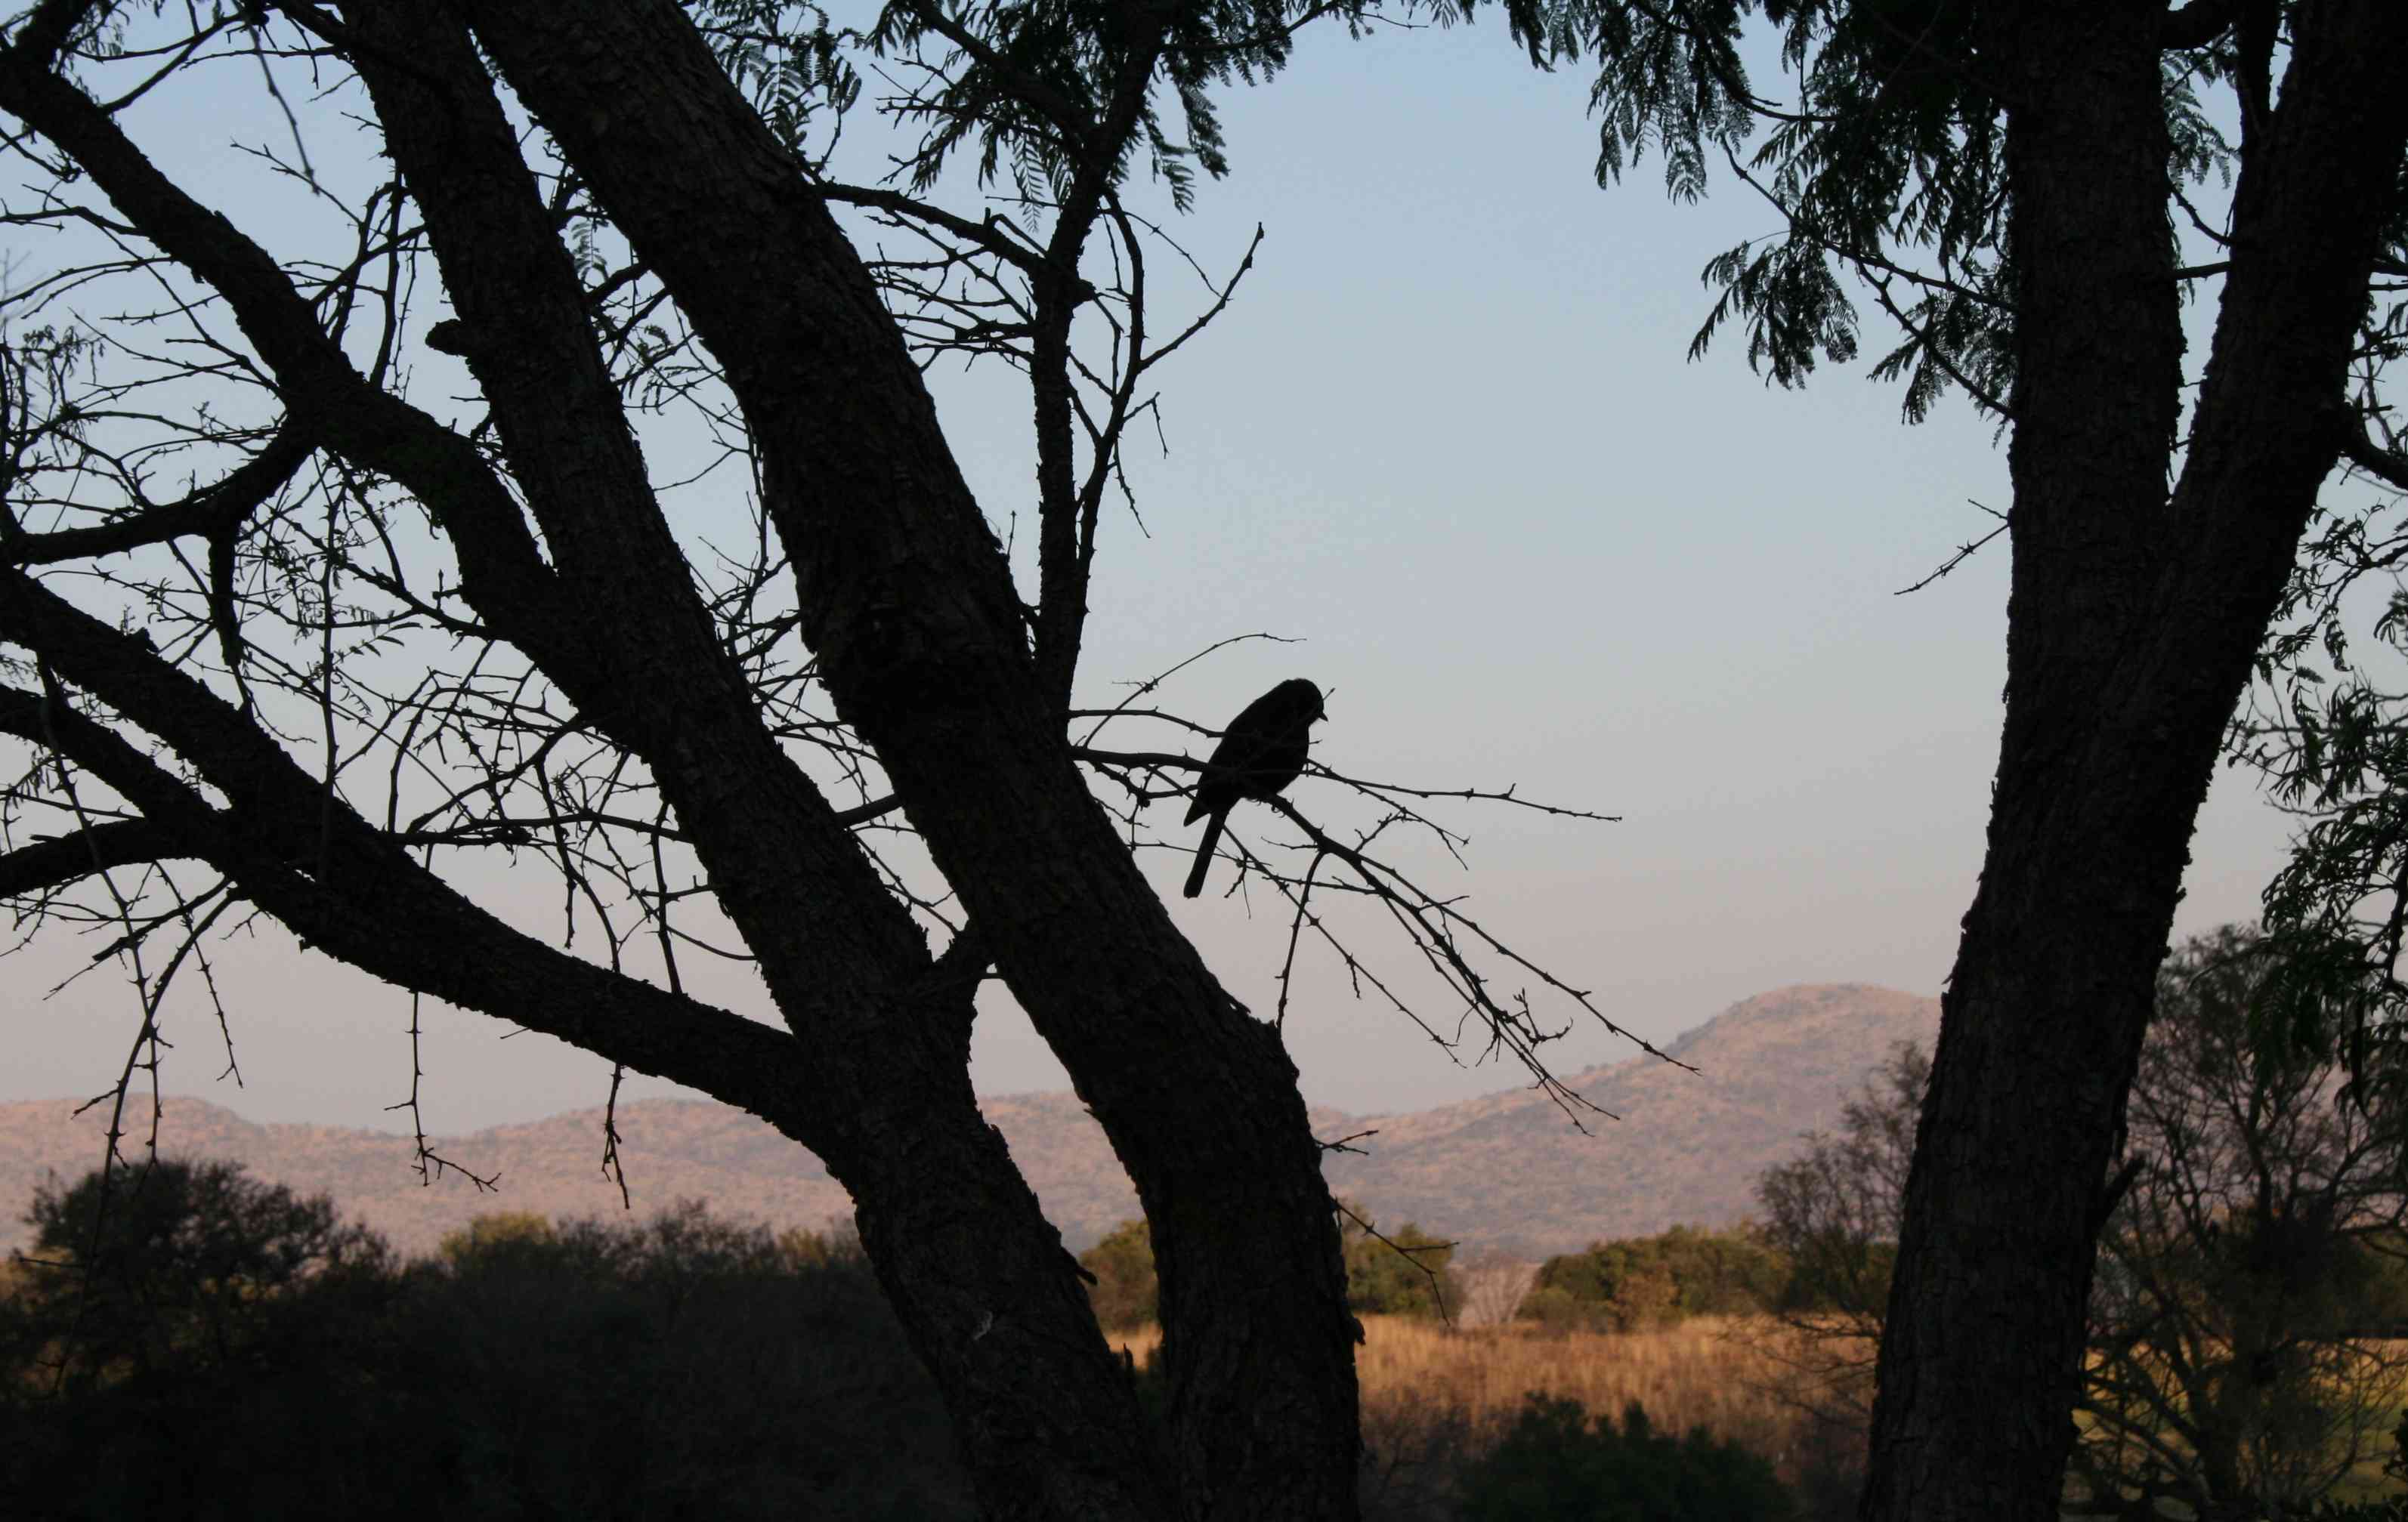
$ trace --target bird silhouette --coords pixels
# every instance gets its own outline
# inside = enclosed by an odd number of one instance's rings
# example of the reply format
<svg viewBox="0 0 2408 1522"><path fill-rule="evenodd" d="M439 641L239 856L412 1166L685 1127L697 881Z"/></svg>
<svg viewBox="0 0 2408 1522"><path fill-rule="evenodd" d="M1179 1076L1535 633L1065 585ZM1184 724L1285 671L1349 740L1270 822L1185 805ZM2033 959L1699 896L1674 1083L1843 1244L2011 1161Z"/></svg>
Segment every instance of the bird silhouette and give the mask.
<svg viewBox="0 0 2408 1522"><path fill-rule="evenodd" d="M1197 784L1186 822L1209 819L1184 887L1184 897L1198 897L1229 811L1240 799L1268 800L1284 789L1301 772L1309 752L1311 725L1325 717L1323 692L1309 680L1293 678L1283 682L1248 705L1227 725Z"/></svg>

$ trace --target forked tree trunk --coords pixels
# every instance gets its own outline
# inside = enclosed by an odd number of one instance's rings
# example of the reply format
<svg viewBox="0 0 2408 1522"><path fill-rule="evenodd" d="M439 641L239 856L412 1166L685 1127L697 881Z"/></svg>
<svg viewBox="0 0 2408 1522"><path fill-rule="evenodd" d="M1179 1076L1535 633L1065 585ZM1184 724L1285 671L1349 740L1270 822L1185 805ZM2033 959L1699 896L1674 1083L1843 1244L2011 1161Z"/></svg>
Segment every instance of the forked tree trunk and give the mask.
<svg viewBox="0 0 2408 1522"><path fill-rule="evenodd" d="M1889 1522L2054 1518L2071 1445L2096 1231L2188 848L2222 735L2336 449L2345 363L2408 134L2408 8L2392 0L2302 4L2277 111L2251 134L2236 194L2231 264L2180 478L2172 491L2182 342L2170 228L2157 7L2079 3L1994 5L1982 20L1980 65L2005 102L2016 324L2007 709L1984 873L1947 990L1892 1287L1862 1515Z"/></svg>
<svg viewBox="0 0 2408 1522"><path fill-rule="evenodd" d="M71 159L138 233L212 287L269 373L299 437L417 495L457 552L462 592L486 626L527 653L597 730L645 761L752 953L794 1039L545 950L470 905L301 773L251 721L150 649L0 567L0 638L42 648L52 671L172 746L225 800L221 804L111 734L23 695L0 702L0 732L59 739L170 835L159 851L209 859L312 944L415 989L498 1014L745 1105L818 1151L856 1197L866 1246L953 1414L982 1504L998 1518L1342 1522L1355 1513L1354 1331L1320 1157L1279 1034L1231 1001L1173 924L1078 772L1062 721L1062 672L1039 676L1007 563L951 457L926 391L864 266L794 160L728 80L677 0L378 0L291 8L362 71L462 320L454 337L485 391L512 474L507 485L470 442L362 377L272 255L158 171L101 106L52 65L89 4L46 0L0 52L0 107ZM696 599L596 348L583 295L485 71L487 57L544 125L722 364L759 451L764 501L794 565L803 630L840 713L876 750L910 818L970 915L966 954L935 958L834 813L769 735ZM1171 1409L1158 1431L1094 1325L1070 1259L970 1094L969 994L991 960L1058 1055L1139 1186L1158 1254Z"/></svg>
<svg viewBox="0 0 2408 1522"><path fill-rule="evenodd" d="M1168 1479L1187 1515L1246 1522L1352 1517L1357 1447L1354 1344L1334 1220L1293 1066L1276 1032L1231 1001L1173 923L1072 761L1060 712L1034 668L1007 563L949 453L927 393L859 258L672 0L536 0L461 7L508 81L540 120L721 362L761 453L765 505L795 565L803 631L841 713L877 749L897 795L1011 990L1065 1066L1133 1178L1153 1230L1169 1386ZM955 1411L987 1484L1022 1495L1051 1467L1084 1475L1092 1460L1073 1445L1030 1447L1025 1414L956 1389ZM950 1223L973 1239L988 1222ZM964 1335L949 1316L935 1335Z"/></svg>

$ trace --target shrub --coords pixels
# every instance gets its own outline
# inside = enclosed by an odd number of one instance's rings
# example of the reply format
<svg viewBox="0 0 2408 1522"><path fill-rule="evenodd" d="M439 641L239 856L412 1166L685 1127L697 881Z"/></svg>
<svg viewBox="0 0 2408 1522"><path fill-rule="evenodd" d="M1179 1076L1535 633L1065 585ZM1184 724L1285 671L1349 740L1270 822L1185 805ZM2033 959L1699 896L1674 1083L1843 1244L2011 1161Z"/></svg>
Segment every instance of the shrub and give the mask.
<svg viewBox="0 0 2408 1522"><path fill-rule="evenodd" d="M329 1198L298 1198L288 1188L255 1179L237 1162L166 1159L143 1168L95 1170L66 1188L53 1179L38 1187L24 1221L35 1230L35 1252L19 1268L17 1288L0 1323L0 1344L8 1363L41 1367L60 1389L84 1389L140 1375L165 1379L245 1358L279 1303L349 1276L380 1274L390 1266L386 1245L362 1227L339 1224Z"/></svg>
<svg viewBox="0 0 2408 1522"><path fill-rule="evenodd" d="M1601 1301L1586 1299L1559 1285L1542 1285L1529 1291L1521 1302L1516 1314L1517 1320L1533 1323L1554 1332L1594 1331L1606 1330L1608 1318Z"/></svg>
<svg viewBox="0 0 2408 1522"><path fill-rule="evenodd" d="M1796 1515L1796 1501L1766 1459L1696 1428L1682 1439L1656 1432L1639 1401L1628 1404L1619 1424L1605 1415L1591 1420L1580 1403L1533 1393L1498 1447L1466 1468L1460 1485L1462 1522L1782 1522Z"/></svg>
<svg viewBox="0 0 2408 1522"><path fill-rule="evenodd" d="M1410 1221L1398 1230L1379 1233L1368 1215L1354 1207L1340 1221L1349 1307L1359 1314L1439 1316L1441 1298L1450 1312L1461 1297L1447 1269L1455 1245L1433 1237ZM1139 1217L1122 1222L1077 1259L1093 1278L1087 1291L1097 1320L1106 1331L1120 1331L1158 1322L1158 1286L1148 1224Z"/></svg>
<svg viewBox="0 0 2408 1522"><path fill-rule="evenodd" d="M1541 1302L1542 1316L1525 1307L1524 1317L1627 1331L1656 1330L1697 1316L1742 1316L1763 1313L1779 1302L1791 1277L1790 1260L1751 1225L1719 1231L1679 1225L1655 1236L1598 1242L1584 1252L1553 1257L1541 1267L1537 1283L1539 1292L1555 1291L1582 1306L1585 1316L1575 1318L1560 1303Z"/></svg>
<svg viewBox="0 0 2408 1522"><path fill-rule="evenodd" d="M215 1163L153 1173L150 1192L114 1194L102 1231L66 1230L91 1218L92 1183L37 1197L35 1223L69 1270L41 1272L0 1304L0 1514L75 1522L148 1515L230 1522L292 1516L420 1519L846 1517L869 1522L952 1522L975 1514L939 1397L851 1241L727 1223L689 1203L640 1225L489 1216L447 1239L440 1258L401 1269L371 1237L334 1225L331 1209Z"/></svg>
<svg viewBox="0 0 2408 1522"><path fill-rule="evenodd" d="M1447 1271L1455 1245L1432 1237L1412 1221L1393 1231L1381 1231L1368 1213L1353 1206L1340 1219L1349 1307L1359 1314L1440 1316L1442 1301L1449 1313L1461 1298Z"/></svg>
<svg viewBox="0 0 2408 1522"><path fill-rule="evenodd" d="M1097 1322L1107 1332L1153 1324L1157 1320L1158 1286L1148 1224L1141 1218L1123 1221L1085 1253L1079 1254L1078 1261L1094 1277L1087 1289Z"/></svg>
<svg viewBox="0 0 2408 1522"><path fill-rule="evenodd" d="M556 1237L550 1218L531 1212L496 1212L477 1216L466 1226L442 1234L437 1249L437 1259L455 1271L521 1251L538 1253L549 1247Z"/></svg>

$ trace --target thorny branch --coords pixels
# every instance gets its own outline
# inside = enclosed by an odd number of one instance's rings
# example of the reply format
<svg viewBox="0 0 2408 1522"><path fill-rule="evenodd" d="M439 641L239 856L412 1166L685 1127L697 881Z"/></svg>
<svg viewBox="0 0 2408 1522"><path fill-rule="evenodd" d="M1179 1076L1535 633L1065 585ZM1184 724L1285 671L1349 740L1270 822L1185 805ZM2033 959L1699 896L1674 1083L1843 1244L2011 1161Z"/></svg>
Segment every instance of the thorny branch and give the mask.
<svg viewBox="0 0 2408 1522"><path fill-rule="evenodd" d="M653 775L467 600L460 533L531 534L365 467L321 434L234 314L233 296L308 326L281 339L311 363L351 362L345 386L456 399L456 433L419 406L414 425L509 486L509 454L467 368L484 336L457 320L432 323L427 230L408 185L308 142L302 119L279 107L289 140L255 161L295 199L294 248L260 268L222 218L199 234L225 239L211 268L161 254L161 216L108 200L35 135L9 138L25 183L0 193L0 221L56 257L0 294L0 563L138 633L144 660L223 697L252 736L314 780L315 846L282 863L288 889L325 876L344 850L392 849L432 872L480 858L549 875L558 891L552 939L633 983L684 996L683 953L752 962ZM1131 428L1162 413L1154 376L1228 308L1265 242L1261 228L1218 277L1110 180L1017 183L969 212L939 205L906 158L883 186L840 183L803 137L824 127L831 149L848 100L795 120L797 174L858 220L884 301L924 365L1000 360L1062 396L1061 470L1037 507L1061 554L1029 612L1074 654L1107 495L1138 511L1123 452ZM981 944L910 832L874 751L837 716L801 637L791 566L764 509L760 465L744 415L679 307L545 136L524 143L551 222L572 253L596 346L624 409L694 441L654 486L664 503L695 505L684 566L768 732L820 789L888 890L924 928L955 935L947 975L982 975ZM1622 1032L1583 989L1541 969L1381 852L1412 831L1460 860L1466 836L1431 805L1501 804L1567 820L1613 818L1494 789L1406 785L1312 767L1306 800L1278 805L1302 844L1238 851L1292 906L1275 1017L1284 1021L1307 941L1446 1048L1511 1053L1577 1122L1591 1107L1548 1071L1541 1049L1563 1034L1508 977ZM112 1159L134 1083L157 1079L179 970L198 972L232 1075L239 1001L220 998L206 948L259 907L256 889L222 872L194 892L168 867L195 847L40 733L0 794L0 888L21 932L104 932L94 961L125 964L141 1005L130 1053L109 1091ZM225 65L265 75L280 100L359 95L343 50L359 43L332 15L296 4L277 20L205 20L134 62L74 41L73 7L46 6L15 37L19 58L66 50L85 82L136 66L98 114ZM1201 740L1213 731L1162 702L1192 664L1257 634L1219 640L1103 709L1064 705L1079 758L1117 794L1135 847L1140 809L1186 796L1200 762L1168 749L1100 749L1104 728L1145 720ZM978 55L935 7L920 12L946 56L896 48L870 66L922 80L880 105L896 121L924 120ZM0 671L102 726L119 722L111 704L16 646L0 647ZM482 1190L497 1181L435 1151L423 1124L422 989L409 989L408 1098L425 1182L454 1169ZM1405 948L1399 972L1323 912L1328 894L1372 906ZM1034 103L1058 142L1109 128L1070 102ZM615 1109L627 1063L611 1066L602 1165L627 1195ZM174 736L144 734L135 744L165 774L187 769ZM710 507L735 493L748 509L724 543ZM1372 814L1348 841L1323 820L1358 803ZM179 938L155 976L143 947L165 930ZM1422 1014L1425 978L1456 1012ZM1138 110L1140 79L1103 107Z"/></svg>

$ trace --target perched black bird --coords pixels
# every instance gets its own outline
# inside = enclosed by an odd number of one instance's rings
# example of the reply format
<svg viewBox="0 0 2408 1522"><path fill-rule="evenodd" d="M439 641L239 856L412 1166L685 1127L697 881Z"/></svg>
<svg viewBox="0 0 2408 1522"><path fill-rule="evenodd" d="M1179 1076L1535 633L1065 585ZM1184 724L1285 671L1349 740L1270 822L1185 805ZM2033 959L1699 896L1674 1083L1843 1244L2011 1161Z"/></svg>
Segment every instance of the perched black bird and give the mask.
<svg viewBox="0 0 2408 1522"><path fill-rule="evenodd" d="M1229 811L1240 798L1268 799L1283 791L1300 773L1308 756L1311 725L1325 717L1322 692L1309 680L1294 677L1280 684L1247 706L1226 728L1199 781L1186 822L1209 818L1183 890L1187 898L1198 896Z"/></svg>

